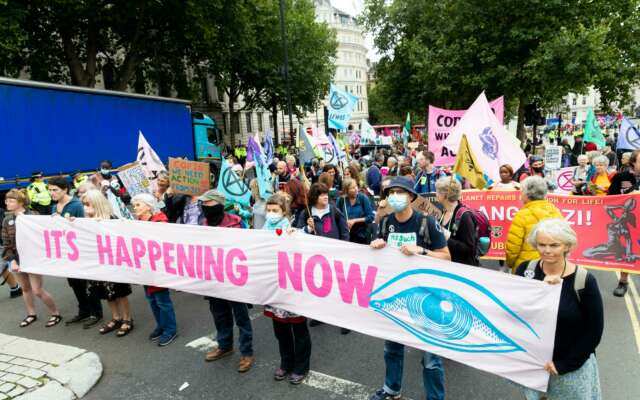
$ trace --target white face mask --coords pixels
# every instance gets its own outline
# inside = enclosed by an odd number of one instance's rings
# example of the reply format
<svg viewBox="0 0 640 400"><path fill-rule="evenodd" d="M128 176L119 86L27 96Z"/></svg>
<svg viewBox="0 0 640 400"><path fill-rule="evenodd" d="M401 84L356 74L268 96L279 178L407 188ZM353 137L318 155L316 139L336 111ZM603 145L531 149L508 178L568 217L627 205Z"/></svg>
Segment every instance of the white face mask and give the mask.
<svg viewBox="0 0 640 400"><path fill-rule="evenodd" d="M408 200L408 196L404 194L400 194L394 193L389 196L388 201L390 205L394 210L396 212L400 212L404 210L409 204Z"/></svg>

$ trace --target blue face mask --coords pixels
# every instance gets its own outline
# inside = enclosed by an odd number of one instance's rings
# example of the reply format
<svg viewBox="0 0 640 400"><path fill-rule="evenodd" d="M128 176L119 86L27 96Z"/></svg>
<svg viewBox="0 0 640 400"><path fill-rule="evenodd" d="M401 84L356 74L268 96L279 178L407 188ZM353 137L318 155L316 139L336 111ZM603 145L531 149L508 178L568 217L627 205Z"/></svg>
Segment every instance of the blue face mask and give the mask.
<svg viewBox="0 0 640 400"><path fill-rule="evenodd" d="M271 225L274 225L280 222L283 218L283 216L279 214L271 212L268 212L266 215L266 222Z"/></svg>
<svg viewBox="0 0 640 400"><path fill-rule="evenodd" d="M395 212L400 212L407 208L408 204L409 204L408 197L407 195L403 194L394 194L396 193L392 194L388 197L388 202Z"/></svg>
<svg viewBox="0 0 640 400"><path fill-rule="evenodd" d="M100 173L102 174L100 175L106 176L110 176L111 174L111 170L109 169L101 168Z"/></svg>

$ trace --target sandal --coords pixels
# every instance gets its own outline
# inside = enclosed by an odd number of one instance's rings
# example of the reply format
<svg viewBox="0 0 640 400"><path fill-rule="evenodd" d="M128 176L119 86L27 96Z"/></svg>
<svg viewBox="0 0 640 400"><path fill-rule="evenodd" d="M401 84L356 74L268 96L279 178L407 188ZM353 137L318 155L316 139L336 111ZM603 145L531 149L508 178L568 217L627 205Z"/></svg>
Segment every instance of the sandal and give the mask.
<svg viewBox="0 0 640 400"><path fill-rule="evenodd" d="M51 316L45 326L46 328L52 327L58 324L62 321L62 316L58 314L56 315L51 315Z"/></svg>
<svg viewBox="0 0 640 400"><path fill-rule="evenodd" d="M111 321L99 328L99 333L102 334L106 334L111 332L121 327L123 321L121 320L112 319Z"/></svg>
<svg viewBox="0 0 640 400"><path fill-rule="evenodd" d="M37 320L37 316L35 315L27 315L19 325L22 328L26 327L30 325Z"/></svg>
<svg viewBox="0 0 640 400"><path fill-rule="evenodd" d="M133 321L131 320L122 320L122 321L121 325L119 329L116 333L116 336L121 337L123 337L130 333L134 328Z"/></svg>

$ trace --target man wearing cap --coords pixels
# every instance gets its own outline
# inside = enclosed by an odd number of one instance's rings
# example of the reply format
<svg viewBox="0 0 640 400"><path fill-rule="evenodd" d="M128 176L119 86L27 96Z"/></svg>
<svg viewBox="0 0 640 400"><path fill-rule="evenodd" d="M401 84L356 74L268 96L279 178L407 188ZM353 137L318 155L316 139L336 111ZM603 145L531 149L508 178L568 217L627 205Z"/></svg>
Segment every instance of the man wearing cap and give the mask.
<svg viewBox="0 0 640 400"><path fill-rule="evenodd" d="M28 194L30 208L42 215L49 215L51 206L51 197L48 191L48 187L43 180L43 172L33 172L31 178L32 183L27 188L27 196Z"/></svg>
<svg viewBox="0 0 640 400"><path fill-rule="evenodd" d="M380 249L386 246L390 246L409 256L418 255L424 255L445 260L451 259L446 240L441 227L433 216L425 215L413 209L410 204L418 196L414 189L414 182L408 177L400 176L393 178L384 191L388 202L394 210L393 214L383 217L379 225L378 238L371 243L372 249ZM385 341L384 353L385 367L385 381L384 386L371 396L369 400L393 400L400 399L404 358L404 345L389 341ZM422 364L423 368L423 380L427 400L443 400L445 396L444 381L444 370L440 357L424 351Z"/></svg>
<svg viewBox="0 0 640 400"><path fill-rule="evenodd" d="M234 318L239 330L239 346L241 355L238 368L241 373L249 371L254 363L252 343L252 328L247 304L211 297L207 297L217 333L218 348L206 353L205 361L216 361L233 354L233 332ZM225 195L216 190L209 190L198 198L204 218L202 225L225 228L242 228L241 220L238 216L224 212Z"/></svg>

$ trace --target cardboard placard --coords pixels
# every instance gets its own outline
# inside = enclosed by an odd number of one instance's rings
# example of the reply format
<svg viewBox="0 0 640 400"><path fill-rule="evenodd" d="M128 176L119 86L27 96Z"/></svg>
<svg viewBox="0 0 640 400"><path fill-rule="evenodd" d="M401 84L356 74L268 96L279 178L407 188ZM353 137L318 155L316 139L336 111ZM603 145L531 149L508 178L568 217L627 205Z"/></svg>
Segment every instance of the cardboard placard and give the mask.
<svg viewBox="0 0 640 400"><path fill-rule="evenodd" d="M179 194L184 194L194 196L200 195L210 189L210 165L207 163L174 158L169 158L169 164L170 186L174 193Z"/></svg>
<svg viewBox="0 0 640 400"><path fill-rule="evenodd" d="M431 215L438 219L441 217L443 212L442 207L437 201L434 193L429 193L424 195L419 195L411 204L413 209L420 212L424 214ZM375 222L379 223L382 218L387 215L393 213L392 207L387 203L386 207L377 210L375 218Z"/></svg>

